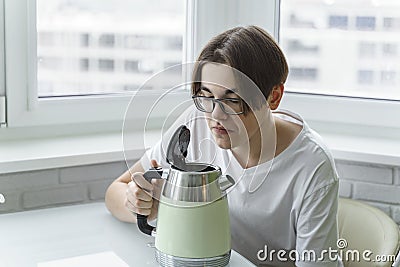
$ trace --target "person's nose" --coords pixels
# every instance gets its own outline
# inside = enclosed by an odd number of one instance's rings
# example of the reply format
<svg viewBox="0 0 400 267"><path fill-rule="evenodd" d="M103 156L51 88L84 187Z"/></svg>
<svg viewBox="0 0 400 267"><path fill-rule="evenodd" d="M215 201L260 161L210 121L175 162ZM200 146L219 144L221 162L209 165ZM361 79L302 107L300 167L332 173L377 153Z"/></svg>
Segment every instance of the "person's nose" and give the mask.
<svg viewBox="0 0 400 267"><path fill-rule="evenodd" d="M215 105L212 113L212 117L217 120L223 120L227 118L228 114L225 113L222 108L220 103L216 102L215 101Z"/></svg>

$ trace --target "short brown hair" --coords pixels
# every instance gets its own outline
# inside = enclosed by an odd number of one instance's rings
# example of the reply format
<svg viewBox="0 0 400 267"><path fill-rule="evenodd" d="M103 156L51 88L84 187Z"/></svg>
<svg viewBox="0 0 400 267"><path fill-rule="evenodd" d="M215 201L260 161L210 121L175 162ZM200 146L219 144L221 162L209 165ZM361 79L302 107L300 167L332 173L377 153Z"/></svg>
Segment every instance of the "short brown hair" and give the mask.
<svg viewBox="0 0 400 267"><path fill-rule="evenodd" d="M212 38L206 45L201 52L197 60L193 75L192 92L193 96L200 91L201 71L202 65L208 62L212 62L225 64L243 73L254 82L261 91L266 101L273 87L286 81L288 74L288 66L284 55L280 48L271 35L261 28L257 26L247 26L245 27L236 27L228 30ZM245 113L249 110L247 106Z"/></svg>

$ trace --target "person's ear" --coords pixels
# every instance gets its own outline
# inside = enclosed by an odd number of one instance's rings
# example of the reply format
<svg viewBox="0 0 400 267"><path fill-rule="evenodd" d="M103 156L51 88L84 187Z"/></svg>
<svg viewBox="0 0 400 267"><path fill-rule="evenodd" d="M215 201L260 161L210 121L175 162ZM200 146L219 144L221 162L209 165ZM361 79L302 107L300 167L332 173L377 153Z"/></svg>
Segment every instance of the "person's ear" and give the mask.
<svg viewBox="0 0 400 267"><path fill-rule="evenodd" d="M269 95L268 99L268 103L271 110L276 110L278 107L280 103L283 96L284 89L284 85L282 82L281 84L274 86Z"/></svg>

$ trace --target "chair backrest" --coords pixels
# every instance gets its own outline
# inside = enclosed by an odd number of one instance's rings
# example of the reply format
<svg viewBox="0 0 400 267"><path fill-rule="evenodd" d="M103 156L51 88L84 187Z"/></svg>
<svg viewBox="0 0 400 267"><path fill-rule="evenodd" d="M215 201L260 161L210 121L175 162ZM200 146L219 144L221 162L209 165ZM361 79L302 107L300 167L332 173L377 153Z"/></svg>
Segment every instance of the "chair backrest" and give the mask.
<svg viewBox="0 0 400 267"><path fill-rule="evenodd" d="M345 267L367 267L371 266L378 267L387 267L392 266L393 261L387 261L388 255L394 255L394 257L398 254L400 245L400 234L399 227L387 214L376 208L356 200L339 198L338 215L339 238L340 238L345 247L342 251L343 255L343 262ZM363 258L363 253L366 253L367 261ZM384 260L384 256L386 261L375 261L378 260ZM359 256L359 262L357 259L357 253ZM372 260L369 263L368 258ZM364 251L372 251L370 253ZM381 257L376 259L376 256Z"/></svg>

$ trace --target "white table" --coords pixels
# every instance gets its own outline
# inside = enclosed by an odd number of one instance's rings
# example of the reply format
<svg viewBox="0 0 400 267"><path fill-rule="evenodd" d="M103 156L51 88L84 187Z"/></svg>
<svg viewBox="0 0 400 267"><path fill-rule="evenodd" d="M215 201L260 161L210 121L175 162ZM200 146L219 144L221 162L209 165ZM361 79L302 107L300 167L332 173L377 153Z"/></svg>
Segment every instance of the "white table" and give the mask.
<svg viewBox="0 0 400 267"><path fill-rule="evenodd" d="M130 266L158 266L154 256L154 249L147 246L148 243L154 242L154 238L140 233L135 224L124 223L117 220L107 211L103 202L90 204L53 208L0 215L0 267L35 267L40 263L79 256L94 254L102 252L111 252ZM229 267L238 267L255 266L233 250ZM99 266L94 261L92 266Z"/></svg>

